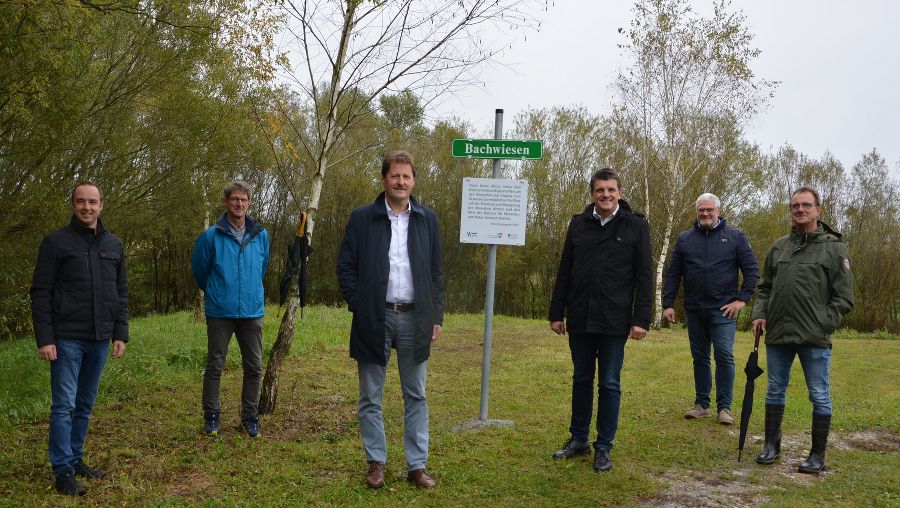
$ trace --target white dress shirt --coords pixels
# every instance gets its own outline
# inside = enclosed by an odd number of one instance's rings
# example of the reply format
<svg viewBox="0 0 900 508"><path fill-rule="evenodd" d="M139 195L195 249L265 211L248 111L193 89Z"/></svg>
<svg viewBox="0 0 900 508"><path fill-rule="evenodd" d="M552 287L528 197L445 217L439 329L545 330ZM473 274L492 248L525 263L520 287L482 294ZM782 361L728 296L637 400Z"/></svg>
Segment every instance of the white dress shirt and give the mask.
<svg viewBox="0 0 900 508"><path fill-rule="evenodd" d="M595 205L593 213L594 218L599 219L602 226L604 226L615 217L619 209L618 203L617 206L613 212L605 218L602 218L598 212Z"/></svg>
<svg viewBox="0 0 900 508"><path fill-rule="evenodd" d="M413 282L409 257L407 240L411 208L411 203L409 203L406 210L398 214L394 212L385 199L387 211L391 224L391 238L389 250L389 263L390 267L386 298L387 303L414 303L414 295Z"/></svg>

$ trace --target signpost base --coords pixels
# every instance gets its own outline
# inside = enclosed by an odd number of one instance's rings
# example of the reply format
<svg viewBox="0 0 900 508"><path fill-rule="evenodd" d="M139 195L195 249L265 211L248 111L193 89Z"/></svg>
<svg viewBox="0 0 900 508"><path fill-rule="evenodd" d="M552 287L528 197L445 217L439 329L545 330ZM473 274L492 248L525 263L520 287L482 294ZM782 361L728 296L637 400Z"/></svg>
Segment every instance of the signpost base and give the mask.
<svg viewBox="0 0 900 508"><path fill-rule="evenodd" d="M485 419L478 418L452 427L452 432L458 432L468 430L480 430L487 427L510 428L514 426L513 420L491 419Z"/></svg>

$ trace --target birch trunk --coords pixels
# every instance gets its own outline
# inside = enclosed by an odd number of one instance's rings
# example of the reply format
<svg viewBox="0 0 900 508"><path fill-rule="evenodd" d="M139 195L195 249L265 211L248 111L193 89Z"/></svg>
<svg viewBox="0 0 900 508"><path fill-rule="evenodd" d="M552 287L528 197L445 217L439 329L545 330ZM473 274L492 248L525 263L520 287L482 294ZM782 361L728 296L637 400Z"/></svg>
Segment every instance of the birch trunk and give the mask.
<svg viewBox="0 0 900 508"><path fill-rule="evenodd" d="M330 153L335 142L335 134L337 127L337 113L338 91L340 87L349 39L353 29L355 11L360 2L348 2L344 18L340 45L331 76L328 101L329 107L324 125L319 125L319 132L322 142L317 163L317 169L312 180L306 232L311 246L317 210L320 199L325 172L328 166ZM276 411L280 369L289 352L293 341L297 309L299 308L299 299L297 295L296 282L292 286L290 300L281 322L265 373L258 409L261 415Z"/></svg>

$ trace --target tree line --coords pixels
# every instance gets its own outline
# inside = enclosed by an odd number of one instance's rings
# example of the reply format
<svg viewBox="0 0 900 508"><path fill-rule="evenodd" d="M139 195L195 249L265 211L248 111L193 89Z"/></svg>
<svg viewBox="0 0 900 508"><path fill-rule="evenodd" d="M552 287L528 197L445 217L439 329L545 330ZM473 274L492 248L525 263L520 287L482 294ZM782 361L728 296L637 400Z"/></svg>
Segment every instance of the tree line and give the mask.
<svg viewBox="0 0 900 508"><path fill-rule="evenodd" d="M104 224L123 239L128 257L131 314L165 313L196 307L198 292L188 267L194 238L222 212L221 189L232 179L245 179L257 189L251 211L271 232L272 259L264 287L273 302L300 211L316 210L308 302L341 306L335 273L336 253L350 209L372 200L380 190L379 160L389 149L406 148L416 157L416 197L439 214L449 312L482 311L487 248L458 242L462 178L490 176L490 163L450 157L452 138L489 137L459 119L431 119L428 99L411 84L378 89L372 81L314 81L314 87L291 86L278 71L290 65L273 42L292 15L263 4L238 2L63 2L41 0L0 3L0 200L0 235L6 247L0 254L0 337L16 337L30 334L29 288L38 244L44 235L69 221L68 195L77 179L95 179L105 192ZM498 248L495 312L544 319L569 218L589 203L588 176L600 167L614 166L623 176L623 197L650 221L656 267L663 267L676 235L691 224L695 196L712 191L723 200L722 216L746 232L760 261L771 243L789 230L789 191L803 183L820 189L824 202L824 220L844 234L856 277L856 307L844 324L855 329L900 331L900 213L897 208L898 186L887 163L874 148L848 168L827 153L815 158L786 145L769 152L745 140L740 129L748 103L731 99L761 90L749 104L760 104L770 85L745 74L754 53L732 53L719 63L734 82L702 108L699 102L666 104L653 100L653 77L678 73L656 67L651 58L665 32L648 22L635 24L626 43L648 82L623 75L618 102L608 116L569 106L515 113L507 138L544 140L543 160L502 163L504 177L529 180L526 246ZM644 2L653 20L667 19L662 28L696 26L716 35L731 49L743 23L723 10L718 24L700 25L683 8L660 18L659 9L684 2ZM640 121L661 111L672 116L657 125ZM670 40L688 40L686 33L666 34ZM711 47L709 54L722 59L723 52Z"/></svg>

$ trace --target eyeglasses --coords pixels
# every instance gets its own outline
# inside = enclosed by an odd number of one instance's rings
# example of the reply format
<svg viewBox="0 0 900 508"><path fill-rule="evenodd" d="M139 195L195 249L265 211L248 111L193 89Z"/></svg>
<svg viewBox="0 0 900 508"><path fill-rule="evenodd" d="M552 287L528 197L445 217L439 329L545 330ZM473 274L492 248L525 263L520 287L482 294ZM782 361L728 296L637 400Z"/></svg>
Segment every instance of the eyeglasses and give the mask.
<svg viewBox="0 0 900 508"><path fill-rule="evenodd" d="M717 208L698 208L696 213L709 214L713 213L716 209Z"/></svg>
<svg viewBox="0 0 900 508"><path fill-rule="evenodd" d="M807 209L807 210L812 208L817 205L813 204L815 203L803 202L801 203L799 202L795 203L791 203L790 205L790 209L793 210L799 210L800 208Z"/></svg>

